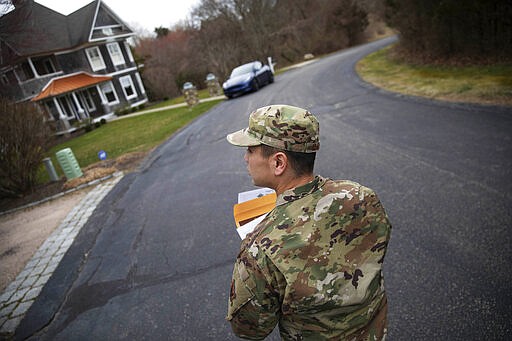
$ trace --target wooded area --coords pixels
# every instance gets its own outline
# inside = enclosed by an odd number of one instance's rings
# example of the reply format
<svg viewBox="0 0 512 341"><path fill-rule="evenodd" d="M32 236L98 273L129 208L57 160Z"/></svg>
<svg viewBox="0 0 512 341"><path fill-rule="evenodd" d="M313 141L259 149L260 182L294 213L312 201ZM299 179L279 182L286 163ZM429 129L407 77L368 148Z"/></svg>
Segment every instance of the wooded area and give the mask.
<svg viewBox="0 0 512 341"><path fill-rule="evenodd" d="M192 13L191 20L181 25L171 28L156 28L157 37L140 39L135 49L136 54L142 59L144 65L143 76L151 98L158 99L174 96L179 93L179 86L189 80L199 87L203 87L206 74L212 71L222 82L229 73L232 68L240 64L254 60L266 61L269 56L281 67L303 60L305 54L309 53L319 55L345 48L365 41L364 31L368 24L367 13L361 2L348 0L202 0Z"/></svg>
<svg viewBox="0 0 512 341"><path fill-rule="evenodd" d="M400 33L399 53L408 59L416 62L433 63L464 64L507 62L511 63L512 55L512 1L506 0L386 0L386 22Z"/></svg>
<svg viewBox="0 0 512 341"><path fill-rule="evenodd" d="M303 60L305 54L321 55L364 42L374 34L368 33L368 24L379 25L381 32L384 21L400 35L400 42L395 50L399 56L418 63L458 64L510 62L512 54L512 3L508 0L360 0L202 0L194 10L189 21L172 28L155 28L156 37L142 38L138 42L134 50L144 64L143 77L151 99L162 99L179 95L182 83L190 81L200 88L205 87L204 80L207 73L213 72L222 82L234 66L256 59L264 61L271 55L279 68Z"/></svg>

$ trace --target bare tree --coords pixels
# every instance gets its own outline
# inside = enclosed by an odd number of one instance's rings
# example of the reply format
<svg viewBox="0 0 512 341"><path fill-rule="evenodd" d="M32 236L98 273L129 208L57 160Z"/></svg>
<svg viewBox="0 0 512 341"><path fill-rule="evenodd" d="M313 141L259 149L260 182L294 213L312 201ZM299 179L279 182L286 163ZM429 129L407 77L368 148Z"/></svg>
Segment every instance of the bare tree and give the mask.
<svg viewBox="0 0 512 341"><path fill-rule="evenodd" d="M388 23L401 33L400 49L403 55L417 61L436 62L446 62L453 61L459 63L465 61L473 63L479 60L483 62L510 61L512 54L512 4L506 0L484 1L430 0L386 0Z"/></svg>
<svg viewBox="0 0 512 341"><path fill-rule="evenodd" d="M43 114L35 104L31 103L14 103L0 97L0 197L19 196L32 189L36 182L37 174L50 138L50 131Z"/></svg>
<svg viewBox="0 0 512 341"><path fill-rule="evenodd" d="M167 35L161 34L158 39L144 39L136 48L137 54L144 57L145 70L143 76L157 97L180 90L170 85L169 79L179 88L184 80L202 82L200 72L212 72L221 78L225 78L233 67L249 61L258 59L264 61L269 56L282 60L284 65L301 60L306 53L323 54L358 43L366 24L366 12L360 8L356 0L202 0L195 8L187 25L169 29ZM163 34L167 29L159 28Z"/></svg>

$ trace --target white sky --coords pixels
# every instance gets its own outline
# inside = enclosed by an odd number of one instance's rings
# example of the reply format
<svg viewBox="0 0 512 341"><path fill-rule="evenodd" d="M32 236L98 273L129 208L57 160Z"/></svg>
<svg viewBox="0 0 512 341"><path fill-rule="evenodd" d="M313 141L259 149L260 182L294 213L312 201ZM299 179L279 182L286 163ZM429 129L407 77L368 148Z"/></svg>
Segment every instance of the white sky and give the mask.
<svg viewBox="0 0 512 341"><path fill-rule="evenodd" d="M170 27L178 22L187 18L193 7L199 3L199 0L101 0L111 9L124 21L133 29L138 32L142 28L149 32L153 32L155 27L163 26L164 27ZM92 2L92 0L35 0L40 4L66 15Z"/></svg>

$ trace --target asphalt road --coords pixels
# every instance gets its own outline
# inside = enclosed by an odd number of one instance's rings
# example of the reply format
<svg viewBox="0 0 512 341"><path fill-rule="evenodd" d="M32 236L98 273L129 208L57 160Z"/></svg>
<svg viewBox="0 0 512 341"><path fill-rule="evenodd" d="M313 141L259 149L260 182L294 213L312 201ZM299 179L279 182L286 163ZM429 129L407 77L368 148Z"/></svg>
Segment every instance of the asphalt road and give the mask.
<svg viewBox="0 0 512 341"><path fill-rule="evenodd" d="M141 171L125 176L103 201L86 225L18 329L16 337L36 340L164 340L235 340L225 317L232 266L240 241L233 227L232 208L240 191L253 189L243 161L243 149L230 146L225 140L225 134L246 126L250 111L264 105L282 103L305 107L318 116L321 127L321 146L315 171L323 176L355 180L376 189L394 225L385 265L385 275L390 304L389 340L506 340L511 336L511 225L512 109L442 103L396 95L371 87L360 80L353 71L354 63L364 55L389 43L385 40L344 51L277 76L274 83L257 92L222 103L171 138L154 152ZM278 339L275 331L269 339Z"/></svg>

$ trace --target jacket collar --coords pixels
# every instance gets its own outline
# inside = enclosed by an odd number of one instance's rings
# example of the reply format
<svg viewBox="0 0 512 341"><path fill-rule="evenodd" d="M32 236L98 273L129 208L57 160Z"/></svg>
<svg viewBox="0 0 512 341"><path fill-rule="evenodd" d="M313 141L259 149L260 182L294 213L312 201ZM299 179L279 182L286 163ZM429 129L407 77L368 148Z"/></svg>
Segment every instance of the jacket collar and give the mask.
<svg viewBox="0 0 512 341"><path fill-rule="evenodd" d="M285 191L277 197L276 206L286 204L299 199L316 191L322 187L325 183L326 179L322 177L317 175L312 181L305 184Z"/></svg>

